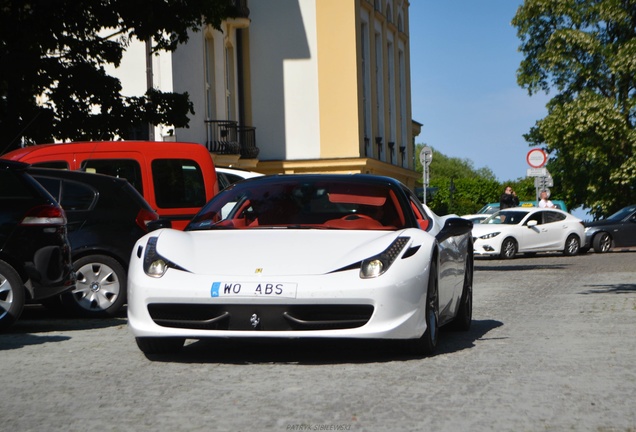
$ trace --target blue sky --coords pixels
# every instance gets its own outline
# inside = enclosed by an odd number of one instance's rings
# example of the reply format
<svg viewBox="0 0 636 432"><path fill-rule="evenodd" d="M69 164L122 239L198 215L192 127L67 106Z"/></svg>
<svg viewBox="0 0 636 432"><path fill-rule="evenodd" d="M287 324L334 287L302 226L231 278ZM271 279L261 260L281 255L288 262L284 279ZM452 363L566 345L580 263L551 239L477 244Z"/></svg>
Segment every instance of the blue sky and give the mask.
<svg viewBox="0 0 636 432"><path fill-rule="evenodd" d="M522 56L518 51L520 43L515 29L510 23L522 0L411 0L410 5L410 38L412 97L412 118L425 126L414 142L427 144L445 155L471 160L475 168L489 167L500 182L526 176L526 155L531 148L523 137L537 121L546 115L545 105L549 97L544 94L530 96L516 82L516 75Z"/></svg>

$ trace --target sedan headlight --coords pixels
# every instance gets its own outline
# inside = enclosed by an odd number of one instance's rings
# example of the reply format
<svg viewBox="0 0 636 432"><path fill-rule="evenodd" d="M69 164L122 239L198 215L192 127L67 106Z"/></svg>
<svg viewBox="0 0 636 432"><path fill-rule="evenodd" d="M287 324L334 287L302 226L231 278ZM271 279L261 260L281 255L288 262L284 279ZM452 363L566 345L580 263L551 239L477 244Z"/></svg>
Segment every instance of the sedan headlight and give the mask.
<svg viewBox="0 0 636 432"><path fill-rule="evenodd" d="M494 233L489 233L479 237L479 239L483 239L484 240L493 238L499 235L501 233L499 232L492 232Z"/></svg>
<svg viewBox="0 0 636 432"><path fill-rule="evenodd" d="M158 237L151 237L147 243L143 259L143 267L144 271L148 276L158 278L163 276L169 268L173 268L181 270L185 270L158 254L156 246L157 245Z"/></svg>
<svg viewBox="0 0 636 432"><path fill-rule="evenodd" d="M364 279L377 277L386 272L407 244L410 238L408 237L399 237L383 252L375 256L369 258L362 261L360 272L360 277Z"/></svg>

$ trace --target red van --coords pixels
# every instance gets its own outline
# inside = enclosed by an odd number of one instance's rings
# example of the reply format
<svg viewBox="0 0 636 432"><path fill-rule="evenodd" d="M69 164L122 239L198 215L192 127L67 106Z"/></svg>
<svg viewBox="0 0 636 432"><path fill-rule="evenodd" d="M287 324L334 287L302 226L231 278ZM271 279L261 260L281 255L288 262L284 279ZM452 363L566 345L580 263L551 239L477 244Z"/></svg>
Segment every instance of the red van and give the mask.
<svg viewBox="0 0 636 432"><path fill-rule="evenodd" d="M39 167L79 170L104 174L127 179L144 197L161 218L170 220L174 228L183 229L189 221L208 200L218 193L219 189L216 173L211 155L205 146L196 143L140 141L101 141L35 145L12 151L2 155L3 159L17 160Z"/></svg>

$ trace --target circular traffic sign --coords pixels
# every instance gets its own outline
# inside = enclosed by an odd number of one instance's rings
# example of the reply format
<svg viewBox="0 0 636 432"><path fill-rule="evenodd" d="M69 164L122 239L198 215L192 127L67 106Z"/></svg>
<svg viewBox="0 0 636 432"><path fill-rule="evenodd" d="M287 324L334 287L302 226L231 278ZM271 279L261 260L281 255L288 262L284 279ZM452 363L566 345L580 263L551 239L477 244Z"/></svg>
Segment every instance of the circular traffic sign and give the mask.
<svg viewBox="0 0 636 432"><path fill-rule="evenodd" d="M530 167L535 168L542 168L547 162L547 154L541 149L533 149L528 152L526 159Z"/></svg>
<svg viewBox="0 0 636 432"><path fill-rule="evenodd" d="M431 147L426 146L421 149L420 156L420 161L422 165L428 165L431 163L433 154Z"/></svg>

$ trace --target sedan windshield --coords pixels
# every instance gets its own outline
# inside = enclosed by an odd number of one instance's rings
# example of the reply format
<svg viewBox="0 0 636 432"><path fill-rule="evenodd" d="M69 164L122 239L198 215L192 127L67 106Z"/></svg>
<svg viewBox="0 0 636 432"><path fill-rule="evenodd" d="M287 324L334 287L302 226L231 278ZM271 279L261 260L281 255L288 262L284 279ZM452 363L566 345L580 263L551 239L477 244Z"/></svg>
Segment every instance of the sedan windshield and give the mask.
<svg viewBox="0 0 636 432"><path fill-rule="evenodd" d="M622 209L607 218L609 220L613 220L618 221L622 220L628 216L635 211L636 211L636 206L630 206Z"/></svg>
<svg viewBox="0 0 636 432"><path fill-rule="evenodd" d="M394 192L388 185L359 183L343 181L317 181L297 180L290 177L281 177L281 179L263 181L259 179L239 183L226 189L209 202L191 221L186 230L231 229L277 228L296 228L374 230L393 230L405 227L405 215Z"/></svg>
<svg viewBox="0 0 636 432"><path fill-rule="evenodd" d="M515 225L520 223L521 221L528 213L523 211L502 210L494 214L487 219L481 222L483 224L502 224Z"/></svg>

